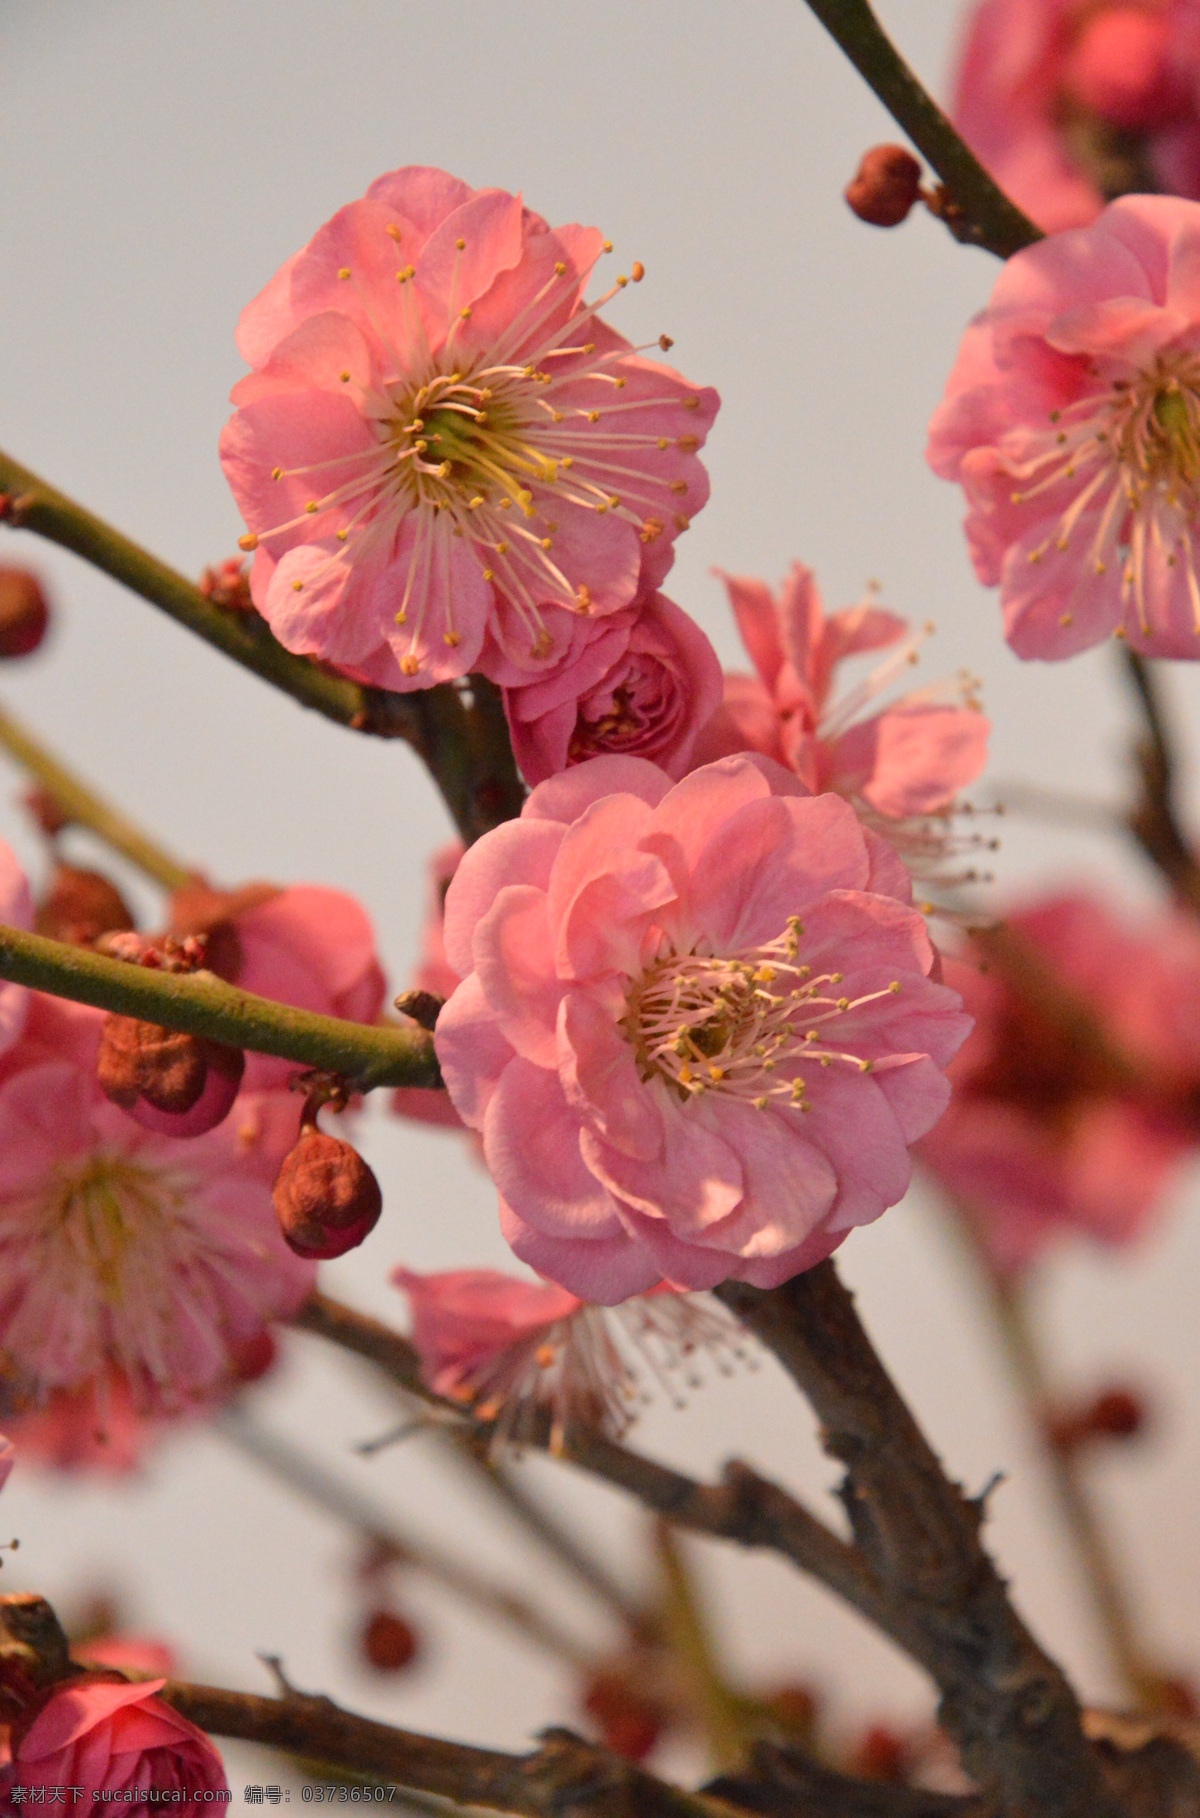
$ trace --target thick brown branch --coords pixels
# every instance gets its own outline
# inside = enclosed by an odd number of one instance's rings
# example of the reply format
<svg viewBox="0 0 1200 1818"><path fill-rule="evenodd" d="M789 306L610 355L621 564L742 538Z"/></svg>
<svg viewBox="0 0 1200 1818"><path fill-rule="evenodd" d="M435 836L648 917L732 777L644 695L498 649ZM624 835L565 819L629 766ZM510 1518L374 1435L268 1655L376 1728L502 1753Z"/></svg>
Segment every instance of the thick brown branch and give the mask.
<svg viewBox="0 0 1200 1818"><path fill-rule="evenodd" d="M326 1698L298 1694L276 1699L201 1685L170 1681L160 1695L206 1732L275 1747L325 1764L465 1805L519 1814L526 1818L580 1818L729 1818L732 1809L715 1797L680 1790L564 1730L549 1730L537 1750L520 1756L473 1747L387 1726L345 1711Z"/></svg>
<svg viewBox="0 0 1200 1818"><path fill-rule="evenodd" d="M690 1531L780 1553L881 1625L885 1602L871 1571L858 1552L783 1490L736 1461L727 1465L721 1484L705 1485L594 1432L576 1426L567 1433L560 1455L580 1468L637 1498L645 1507ZM318 1293L309 1300L292 1323L370 1361L408 1393L422 1397L461 1421L464 1411L433 1396L421 1380L418 1355L405 1338L377 1320Z"/></svg>
<svg viewBox="0 0 1200 1818"><path fill-rule="evenodd" d="M344 726L383 737L404 739L419 753L434 776L463 838L469 843L482 832L519 812L524 792L516 770L499 692L482 678L472 677L465 693L447 684L406 695L364 686L283 648L258 613L230 610L217 605L187 579L19 463L0 452L0 491L9 499L9 522L66 547L149 601L211 645L307 707Z"/></svg>
<svg viewBox="0 0 1200 1818"><path fill-rule="evenodd" d="M866 0L807 0L810 8L943 181L951 207L947 212L948 223L957 236L1005 258L1042 237L1038 229L999 188L892 45Z"/></svg>
<svg viewBox="0 0 1200 1818"><path fill-rule="evenodd" d="M1105 1785L1098 1758L1083 1736L1079 1706L1067 1681L1022 1623L978 1535L984 1511L949 1480L879 1359L830 1261L769 1292L729 1282L717 1294L776 1355L807 1396L822 1424L824 1449L846 1466L842 1494L860 1550L887 1600L882 1624L931 1675L940 1688L942 1722L961 1748L968 1770L1004 1811L1030 1818L1118 1818L1119 1807Z"/></svg>

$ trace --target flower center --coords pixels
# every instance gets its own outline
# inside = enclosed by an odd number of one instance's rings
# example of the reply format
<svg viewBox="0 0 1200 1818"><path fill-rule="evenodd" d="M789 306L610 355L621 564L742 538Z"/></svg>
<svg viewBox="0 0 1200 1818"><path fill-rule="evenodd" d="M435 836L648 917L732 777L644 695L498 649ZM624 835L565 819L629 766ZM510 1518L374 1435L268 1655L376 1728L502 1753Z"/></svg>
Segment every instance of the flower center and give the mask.
<svg viewBox="0 0 1200 1818"><path fill-rule="evenodd" d="M1194 538L1200 527L1200 362L1194 356L1161 357L1151 369L1113 380L1064 409L1050 412L1050 430L1034 435L1029 457L1009 465L1008 471L1017 483L1010 498L1018 505L1071 485L1074 491L1049 537L1030 552L1029 561L1039 563L1052 548L1065 553L1080 534L1087 539L1075 592L1091 575L1103 575L1114 560L1121 564L1120 594L1123 607L1133 606L1140 631L1149 634L1145 583L1148 554L1183 572L1192 607L1194 630L1200 636L1200 595ZM1074 618L1069 604L1058 620L1065 628Z"/></svg>
<svg viewBox="0 0 1200 1818"><path fill-rule="evenodd" d="M817 974L799 958L804 929L799 917L789 917L787 933L764 945L729 957L667 951L631 986L621 1027L633 1047L642 1080L662 1079L684 1102L710 1091L746 1100L759 1109L788 1107L804 1112L811 1108L811 1083L819 1070L839 1062L868 1073L874 1062L853 1047L863 1044L864 1026L855 1026L850 1014L900 991L900 981L854 999L839 992L845 976L837 971Z"/></svg>

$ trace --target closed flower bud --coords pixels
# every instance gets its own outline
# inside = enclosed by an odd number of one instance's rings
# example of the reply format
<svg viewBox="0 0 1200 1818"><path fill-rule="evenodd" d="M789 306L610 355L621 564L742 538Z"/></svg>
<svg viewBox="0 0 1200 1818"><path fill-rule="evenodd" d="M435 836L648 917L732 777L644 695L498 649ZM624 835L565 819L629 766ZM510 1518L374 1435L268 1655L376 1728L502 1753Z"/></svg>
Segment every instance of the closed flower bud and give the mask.
<svg viewBox="0 0 1200 1818"><path fill-rule="evenodd" d="M904 147L892 143L872 147L864 156L854 178L845 191L845 199L852 210L862 221L881 227L893 227L904 221L919 197L921 167L917 159Z"/></svg>
<svg viewBox="0 0 1200 1818"><path fill-rule="evenodd" d="M583 1708L597 1725L605 1746L628 1760L640 1761L650 1754L662 1734L665 1722L665 1713L642 1696L621 1672L601 1670L596 1673L586 1687L582 1699Z"/></svg>
<svg viewBox="0 0 1200 1818"><path fill-rule="evenodd" d="M313 1259L331 1259L357 1247L373 1229L382 1211L382 1195L375 1174L350 1145L321 1131L313 1121L306 1121L296 1144L285 1159L273 1188L273 1200L285 1241L296 1254Z"/></svg>
<svg viewBox="0 0 1200 1818"><path fill-rule="evenodd" d="M117 888L100 873L59 863L55 868L48 891L36 908L34 925L37 932L59 940L82 945L91 944L103 934L134 929L133 915Z"/></svg>
<svg viewBox="0 0 1200 1818"><path fill-rule="evenodd" d="M873 1725L864 1732L853 1751L850 1764L851 1771L864 1779L896 1785L906 1784L913 1763L912 1752L906 1739L886 1725Z"/></svg>
<svg viewBox="0 0 1200 1818"><path fill-rule="evenodd" d="M363 1624L360 1635L360 1652L370 1666L380 1673L398 1673L411 1665L421 1652L420 1636L410 1622L393 1610L381 1608L370 1613Z"/></svg>
<svg viewBox="0 0 1200 1818"><path fill-rule="evenodd" d="M1070 1454L1097 1442L1132 1439L1142 1434L1148 1422L1148 1410L1142 1397L1125 1387L1116 1386L1105 1389L1086 1401L1061 1407L1048 1415L1045 1426L1046 1438L1052 1449L1063 1454Z"/></svg>
<svg viewBox="0 0 1200 1818"><path fill-rule="evenodd" d="M179 1137L197 1136L217 1126L227 1114L237 1094L244 1068L244 1057L239 1050L145 1021L110 1014L104 1021L97 1060L97 1079L106 1096L142 1125L158 1133Z"/></svg>
<svg viewBox="0 0 1200 1818"><path fill-rule="evenodd" d="M0 566L0 658L17 658L31 653L43 642L49 623L49 608L47 598L36 575L28 569L12 566Z"/></svg>

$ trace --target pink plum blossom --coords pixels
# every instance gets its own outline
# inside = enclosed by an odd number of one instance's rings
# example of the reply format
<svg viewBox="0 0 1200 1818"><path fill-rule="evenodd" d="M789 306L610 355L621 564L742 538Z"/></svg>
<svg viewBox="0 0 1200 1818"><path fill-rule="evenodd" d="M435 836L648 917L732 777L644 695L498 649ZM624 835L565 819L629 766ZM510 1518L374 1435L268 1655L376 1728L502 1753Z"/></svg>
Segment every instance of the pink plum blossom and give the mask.
<svg viewBox="0 0 1200 1818"><path fill-rule="evenodd" d="M459 842L452 842L437 850L429 860L429 884L421 959L412 976L411 988L443 998L449 997L460 982L446 956L444 934L444 905L447 888L463 856L464 848ZM398 1114L437 1126L462 1130L463 1124L447 1093L439 1088L399 1087L392 1094L391 1107Z"/></svg>
<svg viewBox="0 0 1200 1818"><path fill-rule="evenodd" d="M623 275L593 304L582 301L589 274L606 245L593 228L553 228L501 189L476 190L441 171L410 166L380 178L292 257L241 315L237 340L254 371L233 389L236 412L222 436L221 461L250 530L242 545L256 550L250 585L255 603L284 645L395 691L422 688L498 661L531 671L559 662L573 614L608 614L630 604L644 578L655 585L670 565L672 541L707 499L707 476L696 455L717 408L717 396L640 354L596 313L629 279Z"/></svg>
<svg viewBox="0 0 1200 1818"><path fill-rule="evenodd" d="M721 702L722 680L719 661L706 635L679 607L660 593L650 593L633 605L600 619L574 621L571 640L558 664L542 676L505 688L504 697L514 751L524 778L533 786L573 764L607 753L647 758L678 780L688 769L696 736Z"/></svg>
<svg viewBox="0 0 1200 1818"><path fill-rule="evenodd" d="M312 1287L315 1269L291 1255L278 1234L271 1199L271 1184L297 1133L300 1105L287 1092L242 1093L223 1125L186 1142L149 1133L104 1099L93 1074L101 1014L34 994L25 1037L0 1063L0 1340L14 1392L35 1407L58 1391L78 1392L117 1371L127 1380L141 1413L171 1412L228 1388L238 1374L243 1349L273 1319L294 1312Z"/></svg>
<svg viewBox="0 0 1200 1818"><path fill-rule="evenodd" d="M936 959L901 861L836 795L809 796L795 776L753 754L705 766L678 783L644 759L600 757L537 786L517 819L485 835L465 855L446 894L446 956L463 980L439 1016L434 1040L448 1090L465 1123L481 1131L486 1162L499 1188L502 1231L520 1258L576 1295L611 1305L665 1280L680 1288L709 1288L731 1277L773 1286L828 1255L854 1225L871 1221L905 1193L910 1173L909 1145L938 1119L950 1092L942 1069L968 1032L957 995L931 979Z"/></svg>
<svg viewBox="0 0 1200 1818"><path fill-rule="evenodd" d="M682 1370L694 1371L697 1352L708 1349L723 1370L743 1355L741 1332L722 1309L694 1296L663 1290L637 1296L611 1310L589 1305L553 1283L524 1281L490 1269L466 1269L424 1275L399 1267L390 1278L407 1295L412 1315L411 1339L421 1358L423 1378L435 1393L471 1406L477 1417L497 1421L500 1438L525 1439L539 1410L550 1413L553 1437L562 1437L573 1423L595 1427L617 1438L626 1431L649 1396L642 1385L647 1376L660 1384Z"/></svg>
<svg viewBox="0 0 1200 1818"><path fill-rule="evenodd" d="M1151 189L1200 199L1200 7L1195 0L983 0L972 11L959 55L952 110L954 123L1002 187L1045 231L1088 225L1113 195Z"/></svg>
<svg viewBox="0 0 1200 1818"><path fill-rule="evenodd" d="M149 1449L165 1430L164 1419L143 1411L125 1374L112 1368L70 1390L56 1389L37 1406L25 1408L5 1419L24 1464L31 1464L48 1470L124 1475L136 1469Z"/></svg>
<svg viewBox="0 0 1200 1818"><path fill-rule="evenodd" d="M1200 656L1200 586L1195 539L1200 527L1200 203L1131 195L1111 205L1093 226L1053 236L1007 261L986 308L968 329L930 432L929 459L936 472L962 484L967 501L966 533L979 579L1000 586L1007 639L1019 657L1065 659L1115 633L1149 656Z"/></svg>
<svg viewBox="0 0 1200 1818"><path fill-rule="evenodd" d="M946 810L960 789L975 779L985 763L989 726L965 679L905 695L872 713L866 709L915 662L921 635L912 636L906 620L869 602L826 615L812 570L794 562L777 596L757 578L723 575L737 623L758 675L726 674L723 704L701 733L693 757L698 765L741 750L754 750L791 767L812 792L835 791L889 821ZM837 698L832 694L837 666L848 657L881 649L891 653L858 687Z"/></svg>
<svg viewBox="0 0 1200 1818"><path fill-rule="evenodd" d="M0 924L30 931L34 921L34 907L28 883L14 853L8 845L0 840ZM25 988L9 981L0 981L0 1056L17 1040L24 1025L30 994Z"/></svg>
<svg viewBox="0 0 1200 1818"><path fill-rule="evenodd" d="M974 1030L949 1069L954 1091L948 1112L919 1148L920 1161L950 1190L1002 1274L1024 1269L1055 1241L1079 1232L1111 1246L1132 1242L1152 1223L1186 1159L1200 1144L1200 937L1191 919L1177 911L1134 930L1088 894L1065 893L1016 909L1002 925L1003 943L984 942L985 970L977 952L946 958L945 972L975 1018Z"/></svg>
<svg viewBox="0 0 1200 1818"><path fill-rule="evenodd" d="M204 963L220 976L252 993L323 1014L371 1024L379 1018L386 992L386 980L377 955L374 928L364 908L348 893L317 885L274 886L254 883L239 891L221 892L199 883L177 893L172 900L171 927L175 935L205 933L209 939ZM296 1063L271 1056L248 1053L242 1089L258 1092L284 1085L300 1070Z"/></svg>
<svg viewBox="0 0 1200 1818"><path fill-rule="evenodd" d="M123 1803L188 1794L193 1802L228 1790L220 1758L207 1735L156 1696L167 1680L158 1678L134 1684L97 1678L68 1681L53 1692L26 1729L15 1736L10 1766L4 1771L0 1786L6 1793L13 1785L39 1789L80 1787L86 1795L105 1795Z"/></svg>

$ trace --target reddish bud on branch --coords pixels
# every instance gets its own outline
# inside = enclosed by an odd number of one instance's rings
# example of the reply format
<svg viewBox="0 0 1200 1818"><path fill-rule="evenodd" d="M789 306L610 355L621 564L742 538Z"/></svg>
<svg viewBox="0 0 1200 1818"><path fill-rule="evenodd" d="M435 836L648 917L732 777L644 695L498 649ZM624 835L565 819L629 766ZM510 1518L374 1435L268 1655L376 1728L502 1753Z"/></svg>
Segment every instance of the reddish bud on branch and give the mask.
<svg viewBox="0 0 1200 1818"><path fill-rule="evenodd" d="M1048 1411L1045 1422L1045 1436L1050 1447L1061 1454L1069 1455L1098 1442L1134 1439L1145 1432L1149 1419L1149 1412L1144 1398L1128 1388L1115 1386L1104 1390L1087 1400Z"/></svg>
<svg viewBox="0 0 1200 1818"><path fill-rule="evenodd" d="M411 1624L402 1616L391 1610L380 1608L370 1613L363 1624L360 1636L360 1649L363 1657L377 1672L390 1674L401 1672L416 1660L421 1650L420 1636Z"/></svg>
<svg viewBox="0 0 1200 1818"><path fill-rule="evenodd" d="M15 566L0 566L0 658L18 658L29 654L41 644L47 632L50 617L48 599L37 576L30 570Z"/></svg>
<svg viewBox="0 0 1200 1818"><path fill-rule="evenodd" d="M97 1061L97 1079L106 1096L142 1125L163 1134L183 1137L198 1136L224 1120L236 1097L245 1066L242 1051L141 1020L110 1014L103 1025Z"/></svg>
<svg viewBox="0 0 1200 1818"><path fill-rule="evenodd" d="M382 1193L373 1171L348 1143L324 1133L317 1127L315 1093L306 1104L299 1140L284 1160L273 1189L273 1201L284 1239L295 1253L309 1259L332 1259L360 1245L374 1227L382 1211Z"/></svg>
<svg viewBox="0 0 1200 1818"><path fill-rule="evenodd" d="M863 221L879 227L895 227L904 221L920 195L921 164L906 148L895 144L882 144L872 148L864 155L854 178L845 190L845 198L852 211Z"/></svg>
<svg viewBox="0 0 1200 1818"><path fill-rule="evenodd" d="M90 945L107 933L130 931L134 928L134 917L117 888L101 873L60 863L55 867L48 890L36 908L34 926L37 933L78 945Z"/></svg>

